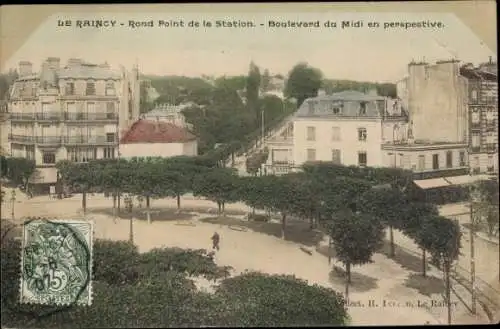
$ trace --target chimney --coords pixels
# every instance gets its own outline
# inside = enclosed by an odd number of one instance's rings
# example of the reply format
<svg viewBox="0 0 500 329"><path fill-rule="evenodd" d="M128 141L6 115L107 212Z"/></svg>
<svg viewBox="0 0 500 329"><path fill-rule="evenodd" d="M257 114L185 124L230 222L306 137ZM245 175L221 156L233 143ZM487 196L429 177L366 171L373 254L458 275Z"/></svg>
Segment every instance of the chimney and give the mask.
<svg viewBox="0 0 500 329"><path fill-rule="evenodd" d="M78 67L82 65L82 60L80 59L74 58L70 58L68 61L67 65L69 68Z"/></svg>
<svg viewBox="0 0 500 329"><path fill-rule="evenodd" d="M32 63L28 61L20 61L19 64L19 72L18 72L20 77L24 77L32 74Z"/></svg>
<svg viewBox="0 0 500 329"><path fill-rule="evenodd" d="M60 58L54 57L48 57L46 61L48 64L49 69L56 71L60 69Z"/></svg>
<svg viewBox="0 0 500 329"><path fill-rule="evenodd" d="M492 64L492 56L489 56L489 64Z"/></svg>

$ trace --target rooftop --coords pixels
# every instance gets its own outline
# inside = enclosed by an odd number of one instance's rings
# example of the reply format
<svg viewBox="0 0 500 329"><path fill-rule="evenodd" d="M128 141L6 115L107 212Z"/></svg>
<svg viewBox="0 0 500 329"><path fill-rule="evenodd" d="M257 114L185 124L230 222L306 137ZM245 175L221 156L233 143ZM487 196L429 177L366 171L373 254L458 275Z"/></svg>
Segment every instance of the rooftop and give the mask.
<svg viewBox="0 0 500 329"><path fill-rule="evenodd" d="M186 129L167 122L148 120L137 120L124 135L120 142L122 144L147 143L185 143L196 139L196 137Z"/></svg>

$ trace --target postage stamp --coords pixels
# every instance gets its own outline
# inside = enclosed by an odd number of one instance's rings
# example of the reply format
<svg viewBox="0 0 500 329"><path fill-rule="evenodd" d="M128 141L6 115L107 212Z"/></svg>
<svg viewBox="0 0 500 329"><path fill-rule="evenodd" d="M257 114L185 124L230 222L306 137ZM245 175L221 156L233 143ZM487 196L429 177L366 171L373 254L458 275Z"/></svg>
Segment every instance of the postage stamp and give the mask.
<svg viewBox="0 0 500 329"><path fill-rule="evenodd" d="M90 305L92 301L92 244L93 226L91 221L61 220L54 221L38 219L25 222L23 228L21 266L20 303L54 305Z"/></svg>

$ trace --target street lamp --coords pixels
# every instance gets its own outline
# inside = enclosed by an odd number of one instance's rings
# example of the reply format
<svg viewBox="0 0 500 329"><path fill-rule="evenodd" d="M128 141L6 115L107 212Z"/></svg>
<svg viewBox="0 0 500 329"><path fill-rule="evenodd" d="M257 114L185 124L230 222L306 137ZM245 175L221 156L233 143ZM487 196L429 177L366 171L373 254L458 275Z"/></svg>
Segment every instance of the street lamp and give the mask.
<svg viewBox="0 0 500 329"><path fill-rule="evenodd" d="M476 314L476 307L477 301L475 282L475 249L474 242L476 226L477 212L475 208L480 197L478 189L474 185L470 185L469 189L470 197L470 259L470 269L471 291L471 310L473 314Z"/></svg>
<svg viewBox="0 0 500 329"><path fill-rule="evenodd" d="M395 134L396 130L399 130L399 124L395 124L393 127L393 141L392 139L393 144L393 148L394 158L393 167L396 167L396 139Z"/></svg>
<svg viewBox="0 0 500 329"><path fill-rule="evenodd" d="M15 190L12 190L11 193L11 201L12 203L11 208L11 212L12 220L16 219L15 218L15 208L16 194Z"/></svg>
<svg viewBox="0 0 500 329"><path fill-rule="evenodd" d="M134 243L133 221L132 208L133 210L133 202L131 196L127 195L124 199L125 206L130 215L129 228L129 239L130 243Z"/></svg>

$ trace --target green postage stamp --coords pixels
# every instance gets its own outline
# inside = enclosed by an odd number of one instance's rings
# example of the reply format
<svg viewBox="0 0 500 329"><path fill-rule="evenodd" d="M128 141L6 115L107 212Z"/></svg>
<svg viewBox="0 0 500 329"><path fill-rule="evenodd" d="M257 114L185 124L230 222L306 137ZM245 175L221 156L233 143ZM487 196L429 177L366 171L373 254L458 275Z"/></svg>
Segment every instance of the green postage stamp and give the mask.
<svg viewBox="0 0 500 329"><path fill-rule="evenodd" d="M20 298L21 303L56 305L90 305L92 301L92 291L91 287L92 273L92 256L93 226L91 221L61 220L38 220L25 221L23 228L21 267Z"/></svg>

